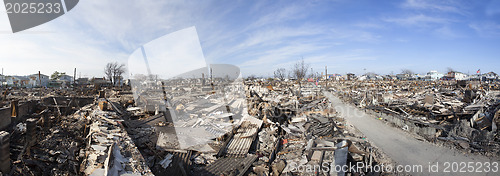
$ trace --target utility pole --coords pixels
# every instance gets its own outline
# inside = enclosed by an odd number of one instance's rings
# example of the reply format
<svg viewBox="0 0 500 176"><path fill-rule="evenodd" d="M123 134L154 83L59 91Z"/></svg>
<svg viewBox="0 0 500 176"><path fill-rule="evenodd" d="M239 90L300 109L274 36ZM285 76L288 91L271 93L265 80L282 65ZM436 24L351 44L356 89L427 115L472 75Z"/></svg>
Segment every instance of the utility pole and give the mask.
<svg viewBox="0 0 500 176"><path fill-rule="evenodd" d="M482 87L482 78L481 73L479 68L478 72L479 76L479 80L480 86L478 87Z"/></svg>
<svg viewBox="0 0 500 176"><path fill-rule="evenodd" d="M202 75L202 86L205 86L205 77L203 72Z"/></svg>
<svg viewBox="0 0 500 176"><path fill-rule="evenodd" d="M39 71L38 75L40 87L39 91L40 101L42 100L42 89L41 76L41 72Z"/></svg>
<svg viewBox="0 0 500 176"><path fill-rule="evenodd" d="M327 67L325 64L325 89L328 90L328 76Z"/></svg>
<svg viewBox="0 0 500 176"><path fill-rule="evenodd" d="M213 77L213 74L211 66L210 69L210 78L212 91L214 91Z"/></svg>
<svg viewBox="0 0 500 176"><path fill-rule="evenodd" d="M41 79L41 73L40 70L38 74L40 87L42 86Z"/></svg>
<svg viewBox="0 0 500 176"><path fill-rule="evenodd" d="M76 82L76 73L77 69L75 67L74 72L73 83L75 86Z"/></svg>

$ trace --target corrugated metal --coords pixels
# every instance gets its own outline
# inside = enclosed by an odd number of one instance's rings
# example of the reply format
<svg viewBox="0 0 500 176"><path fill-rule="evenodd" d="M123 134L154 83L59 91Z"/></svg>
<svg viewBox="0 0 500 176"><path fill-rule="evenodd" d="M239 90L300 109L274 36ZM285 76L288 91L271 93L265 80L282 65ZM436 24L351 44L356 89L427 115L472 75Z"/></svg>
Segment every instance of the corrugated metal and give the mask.
<svg viewBox="0 0 500 176"><path fill-rule="evenodd" d="M173 159L172 160L172 164L168 167L166 169L166 173L168 173L170 175L180 175L189 174L190 169L191 165L192 164L190 160L192 153L192 151L187 151L186 153L180 152L169 152L174 155Z"/></svg>
<svg viewBox="0 0 500 176"><path fill-rule="evenodd" d="M254 124L250 124L250 125L244 127L240 127L229 144L226 150L226 152L227 156L240 157L245 157L249 150L253 141L254 141L259 127L258 126Z"/></svg>
<svg viewBox="0 0 500 176"><path fill-rule="evenodd" d="M208 126L204 129L209 132L215 136L220 137L218 136L222 136L227 133L227 132L223 130L213 126Z"/></svg>
<svg viewBox="0 0 500 176"><path fill-rule="evenodd" d="M206 169L201 173L198 174L200 175L236 175L240 176L244 174L249 168L252 164L257 158L259 156L250 154L246 156L248 157L242 158L230 157L224 158L220 158L213 163L204 168Z"/></svg>

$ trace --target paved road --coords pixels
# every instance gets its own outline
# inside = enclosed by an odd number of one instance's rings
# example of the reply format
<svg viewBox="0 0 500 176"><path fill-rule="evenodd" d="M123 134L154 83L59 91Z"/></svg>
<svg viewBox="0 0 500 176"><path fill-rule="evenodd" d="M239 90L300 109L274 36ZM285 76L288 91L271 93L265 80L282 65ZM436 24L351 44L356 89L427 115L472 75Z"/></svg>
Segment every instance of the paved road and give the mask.
<svg viewBox="0 0 500 176"><path fill-rule="evenodd" d="M469 155L467 156L461 152L433 145L427 142L417 140L399 129L388 126L381 121L374 118L353 106L345 104L335 96L325 90L324 94L331 101L333 106L349 123L353 125L366 136L368 140L372 142L385 153L400 165L422 165L422 172L409 172L413 175L500 175L500 162L498 158L492 159L483 156ZM452 173L444 173L445 167L448 167L449 172L462 170L467 173L454 172ZM436 169L436 167L429 167L437 164L438 173L429 170L429 168ZM468 169L472 170L483 171L482 173L474 172L467 172ZM489 162L490 172L484 172L488 171L485 162ZM405 166L409 169L413 166ZM496 169L496 173L491 171Z"/></svg>

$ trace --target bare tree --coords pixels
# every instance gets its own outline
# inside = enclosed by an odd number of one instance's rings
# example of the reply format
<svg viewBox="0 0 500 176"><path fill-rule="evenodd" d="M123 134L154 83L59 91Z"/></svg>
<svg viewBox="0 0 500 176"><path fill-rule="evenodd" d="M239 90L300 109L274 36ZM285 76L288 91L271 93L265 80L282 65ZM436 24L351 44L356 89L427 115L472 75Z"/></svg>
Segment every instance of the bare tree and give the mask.
<svg viewBox="0 0 500 176"><path fill-rule="evenodd" d="M119 85L120 83L119 81L123 79L122 74L125 73L125 64L122 64L118 65L118 63L114 63L116 64L116 68L114 69L113 76L114 80L114 84L117 84L117 80Z"/></svg>
<svg viewBox="0 0 500 176"><path fill-rule="evenodd" d="M401 72L402 74L406 74L411 76L412 75L415 73L411 70L407 69L402 69Z"/></svg>
<svg viewBox="0 0 500 176"><path fill-rule="evenodd" d="M125 64L120 64L117 62L109 62L111 63L107 63L107 64L104 71L106 76L112 83L112 85L118 84L116 83L118 82L116 81L121 80L123 72L124 74L125 72Z"/></svg>
<svg viewBox="0 0 500 176"><path fill-rule="evenodd" d="M298 61L294 66L292 73L295 78L300 81L301 80L306 76L310 66L304 62L303 58L302 60Z"/></svg>
<svg viewBox="0 0 500 176"><path fill-rule="evenodd" d="M285 68L278 68L274 73L274 77L282 81L284 80L287 75L286 70Z"/></svg>
<svg viewBox="0 0 500 176"><path fill-rule="evenodd" d="M115 63L111 62L106 64L104 72L106 76L106 78L110 80L111 81L112 81L113 75L113 71Z"/></svg>
<svg viewBox="0 0 500 176"><path fill-rule="evenodd" d="M306 64L303 59L299 61L294 65L294 67L292 71L293 76L296 78L299 84L299 89L300 91L301 83L302 79L305 78L310 67L309 64Z"/></svg>

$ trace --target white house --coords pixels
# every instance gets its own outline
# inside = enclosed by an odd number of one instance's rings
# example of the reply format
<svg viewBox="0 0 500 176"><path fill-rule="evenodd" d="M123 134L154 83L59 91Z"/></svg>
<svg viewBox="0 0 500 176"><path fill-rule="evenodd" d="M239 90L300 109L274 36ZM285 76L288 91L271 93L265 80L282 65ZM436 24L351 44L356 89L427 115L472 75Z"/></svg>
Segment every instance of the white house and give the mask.
<svg viewBox="0 0 500 176"><path fill-rule="evenodd" d="M363 75L359 77L358 76L358 80L383 80L383 77L374 73L367 73Z"/></svg>
<svg viewBox="0 0 500 176"><path fill-rule="evenodd" d="M408 74L404 74L402 73L400 74L396 74L396 78L399 80L411 80L412 79L412 75Z"/></svg>
<svg viewBox="0 0 500 176"><path fill-rule="evenodd" d="M468 75L460 72L455 72L455 79L458 80L466 80L468 77Z"/></svg>
<svg viewBox="0 0 500 176"><path fill-rule="evenodd" d="M29 85L32 87L39 87L41 83L41 86L47 86L48 83L50 78L49 76L42 74L40 74L40 76L37 74L33 74L28 76L29 78Z"/></svg>
<svg viewBox="0 0 500 176"><path fill-rule="evenodd" d="M5 76L5 84L11 86L27 87L31 86L29 84L29 78L25 76Z"/></svg>
<svg viewBox="0 0 500 176"><path fill-rule="evenodd" d="M460 72L452 71L450 72L448 72L446 76L446 79L451 80L464 80L468 79L468 75L465 74Z"/></svg>
<svg viewBox="0 0 500 176"><path fill-rule="evenodd" d="M58 79L58 81L62 82L62 86L65 87L70 85L73 81L73 77L65 74L63 75L61 75Z"/></svg>
<svg viewBox="0 0 500 176"><path fill-rule="evenodd" d="M432 70L434 71L430 71L425 75L424 79L427 81L434 81L439 79L443 77L444 75L440 73L437 71L436 71Z"/></svg>
<svg viewBox="0 0 500 176"><path fill-rule="evenodd" d="M493 72L489 72L482 75L482 80L489 81L494 81L499 79L499 78L498 74L497 74Z"/></svg>

